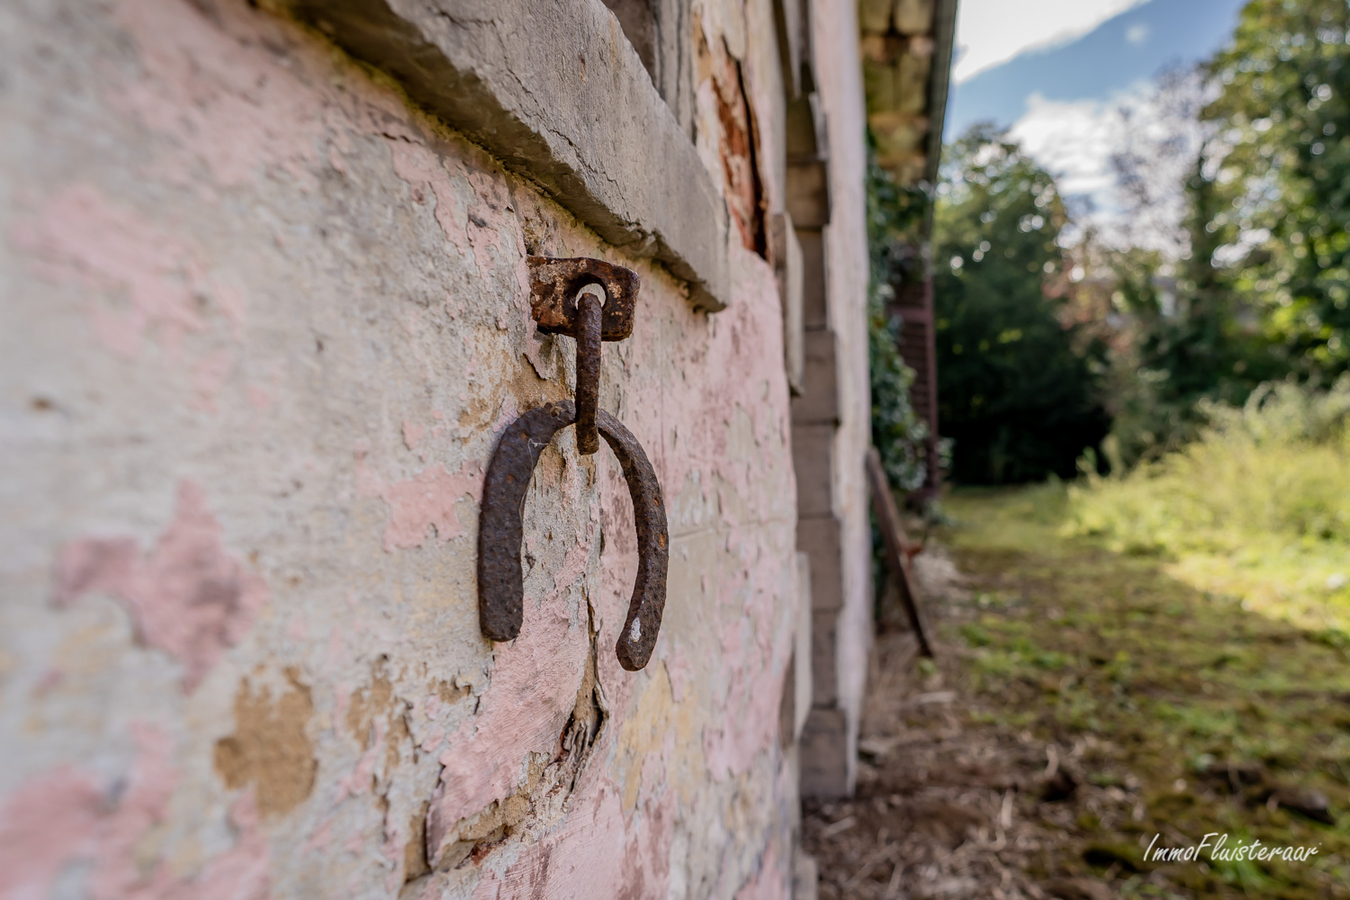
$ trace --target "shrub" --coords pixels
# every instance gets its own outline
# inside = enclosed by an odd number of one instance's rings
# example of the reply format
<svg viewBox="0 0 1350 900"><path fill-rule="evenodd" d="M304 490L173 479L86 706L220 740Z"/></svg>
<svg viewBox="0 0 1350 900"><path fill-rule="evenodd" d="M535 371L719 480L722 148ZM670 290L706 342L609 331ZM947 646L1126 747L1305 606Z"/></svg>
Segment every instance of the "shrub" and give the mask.
<svg viewBox="0 0 1350 900"><path fill-rule="evenodd" d="M1262 384L1241 407L1205 402L1198 407L1207 422L1197 441L1121 476L1103 478L1090 474L1085 484L1070 487L1071 509L1070 532L1104 537L1117 549L1134 552L1201 550L1240 554L1272 545L1350 546L1350 377L1342 377L1330 390L1318 391L1290 383Z"/></svg>

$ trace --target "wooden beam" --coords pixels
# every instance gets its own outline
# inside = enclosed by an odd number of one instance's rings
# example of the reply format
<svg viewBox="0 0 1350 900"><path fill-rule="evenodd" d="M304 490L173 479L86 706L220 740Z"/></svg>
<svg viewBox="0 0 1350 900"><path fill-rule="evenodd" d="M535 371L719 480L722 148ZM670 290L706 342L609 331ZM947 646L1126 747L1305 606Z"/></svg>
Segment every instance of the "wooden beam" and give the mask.
<svg viewBox="0 0 1350 900"><path fill-rule="evenodd" d="M882 533L890 568L897 581L902 602L918 642L920 655L930 658L935 655L913 577L910 558L912 550L905 533L889 482L882 466L880 455L875 446L868 449L866 462L874 509Z"/></svg>

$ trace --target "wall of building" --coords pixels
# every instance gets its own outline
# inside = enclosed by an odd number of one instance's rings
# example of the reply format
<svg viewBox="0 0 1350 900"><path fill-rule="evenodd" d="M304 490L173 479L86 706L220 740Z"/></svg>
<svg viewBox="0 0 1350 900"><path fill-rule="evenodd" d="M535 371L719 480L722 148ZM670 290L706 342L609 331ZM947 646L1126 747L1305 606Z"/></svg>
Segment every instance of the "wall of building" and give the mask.
<svg viewBox="0 0 1350 900"><path fill-rule="evenodd" d="M847 793L853 790L857 735L872 635L872 596L869 498L863 463L871 438L871 406L868 371L867 312L868 264L864 190L866 147L856 136L865 134L855 4L819 5L815 12L820 90L827 113L832 213L826 233L829 324L838 337L840 426L835 439L836 467L835 510L842 524L843 570L843 605L837 622L839 706L846 712Z"/></svg>
<svg viewBox="0 0 1350 900"><path fill-rule="evenodd" d="M866 307L868 278L865 208L865 124L858 56L857 20L852 3L811 4L814 94L798 104L789 132L789 193L794 199L790 209L804 259L804 371L802 393L793 400L794 452L799 491L799 547L810 556L814 687L802 748L803 792L824 798L851 794L856 776L856 747L872 632L872 592L868 497L862 464L871 439Z"/></svg>
<svg viewBox="0 0 1350 900"><path fill-rule="evenodd" d="M584 897L786 897L797 808L794 711L783 706L800 619L794 474L779 280L756 235L756 191L772 192L747 149L771 148L778 81L764 31L745 24L770 6L710 1L691 6L695 146L720 196L730 198L723 270L700 282L700 248L680 237L616 247L562 194L419 109L398 77L337 47L322 30L238 0L16 0L0 9L0 426L7 464L0 475L0 759L0 897ZM663 486L672 546L666 618L652 663L638 674L621 670L612 650L638 563L627 492L612 455L578 456L569 430L543 454L525 506L526 624L518 641L494 646L479 634L474 561L482 476L498 435L519 413L575 390L572 340L539 336L529 315L527 254L598 257L630 267L643 279L634 336L605 348L600 401L643 442ZM861 107L855 56L820 74L836 151L835 202L856 203ZM854 358L860 345L860 209L832 223L831 318ZM866 368L845 379L840 511L858 515ZM856 43L850 2L817 2L813 17L833 54ZM866 646L860 621L866 544L850 549L848 647ZM577 60L576 75L600 80L635 53L615 27L609 54ZM860 676L839 679L856 696Z"/></svg>

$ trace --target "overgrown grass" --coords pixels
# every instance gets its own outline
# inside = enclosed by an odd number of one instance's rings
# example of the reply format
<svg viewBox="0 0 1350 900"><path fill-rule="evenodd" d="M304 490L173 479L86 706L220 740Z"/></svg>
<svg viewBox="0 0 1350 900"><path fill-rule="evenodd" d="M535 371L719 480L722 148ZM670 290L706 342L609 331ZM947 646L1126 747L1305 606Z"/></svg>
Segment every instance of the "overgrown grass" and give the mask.
<svg viewBox="0 0 1350 900"><path fill-rule="evenodd" d="M1265 896L1306 900L1350 894L1350 648L1325 639L1326 634L1253 609L1245 598L1259 589L1254 572L1293 598L1299 588L1279 582L1277 569L1221 568L1233 547L1187 534L1186 551L1119 552L1105 545L1119 538L1107 531L1083 535L1079 516L1096 491L1128 491L1115 481L1078 490L1052 483L1019 489L953 491L945 502L955 524L941 529L942 539L971 578L972 596L942 629L949 646L962 646L959 681L984 703L972 720L1082 749L1077 772L1086 784L1064 814L1050 814L1042 803L1029 813L1063 829L1066 841L1047 852L1037 876L1090 874L1108 879L1121 897L1239 898ZM1142 849L1156 833L1180 844L1211 831L1277 846L1319 846L1319 855L1306 864L1271 863L1142 866ZM1320 791L1327 799L1333 823L1318 822L1267 799L1275 787ZM1231 590L1215 593L1172 574L1194 560L1209 560ZM1256 772L1261 789L1235 786L1228 766ZM1136 491L1160 490L1148 482Z"/></svg>
<svg viewBox="0 0 1350 900"><path fill-rule="evenodd" d="M1264 385L1240 409L1211 404L1203 409L1210 422L1194 444L1123 475L1103 478L1089 472L1082 483L1067 487L1069 507L1065 535L1097 539L1114 552L1164 556L1170 561L1169 574L1204 591L1237 598L1246 607L1326 633L1328 641L1345 641L1350 633L1350 378L1342 378L1329 392L1313 393L1291 384Z"/></svg>

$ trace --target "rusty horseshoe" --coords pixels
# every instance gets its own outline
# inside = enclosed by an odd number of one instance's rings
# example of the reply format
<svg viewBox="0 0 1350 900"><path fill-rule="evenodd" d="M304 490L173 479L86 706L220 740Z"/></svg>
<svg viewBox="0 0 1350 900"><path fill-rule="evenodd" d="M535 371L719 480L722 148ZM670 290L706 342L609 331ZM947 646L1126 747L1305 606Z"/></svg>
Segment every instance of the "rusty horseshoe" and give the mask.
<svg viewBox="0 0 1350 900"><path fill-rule="evenodd" d="M525 612L521 557L524 504L529 483L541 453L560 429L575 424L579 452L595 452L601 434L617 457L631 494L639 549L639 565L628 613L616 645L616 654L623 668L633 672L644 668L652 655L664 612L669 555L668 526L659 480L639 441L616 417L596 408L601 340L620 340L630 335L638 278L628 270L595 260L531 258L535 318L542 330L577 336L578 401L560 400L524 413L505 430L492 456L485 479L478 538L478 585L481 632L492 641L509 641L519 636ZM601 314L600 292L605 297ZM594 284L601 290L587 291Z"/></svg>

